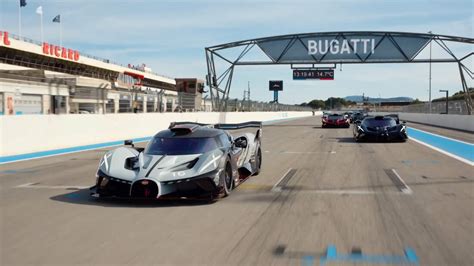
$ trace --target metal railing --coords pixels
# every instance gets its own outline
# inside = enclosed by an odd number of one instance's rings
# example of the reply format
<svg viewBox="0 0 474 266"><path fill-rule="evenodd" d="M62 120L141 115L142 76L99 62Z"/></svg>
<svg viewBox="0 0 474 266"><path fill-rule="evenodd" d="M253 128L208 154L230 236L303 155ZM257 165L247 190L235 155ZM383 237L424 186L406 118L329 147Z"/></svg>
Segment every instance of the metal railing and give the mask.
<svg viewBox="0 0 474 266"><path fill-rule="evenodd" d="M430 113L429 103L425 103L402 106L400 112L419 113L429 113L438 114L446 112L446 102L432 102L431 107L431 111ZM448 114L458 114L467 115L468 113L466 102L463 100L458 100L456 101L449 101L448 108Z"/></svg>
<svg viewBox="0 0 474 266"><path fill-rule="evenodd" d="M297 105L293 105L277 103L271 103L258 101L254 101L235 99L229 99L227 103L227 107L226 112L240 112L273 111L310 111L313 109L309 107L305 107ZM211 101L207 100L205 106L209 106Z"/></svg>

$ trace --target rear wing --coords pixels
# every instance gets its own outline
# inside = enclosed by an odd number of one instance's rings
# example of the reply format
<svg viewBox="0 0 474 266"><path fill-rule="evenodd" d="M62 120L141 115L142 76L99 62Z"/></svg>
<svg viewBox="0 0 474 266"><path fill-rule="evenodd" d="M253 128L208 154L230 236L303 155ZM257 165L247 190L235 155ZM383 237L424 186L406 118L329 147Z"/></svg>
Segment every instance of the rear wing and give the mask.
<svg viewBox="0 0 474 266"><path fill-rule="evenodd" d="M226 130L234 130L246 128L262 128L262 122L258 121L248 121L250 122L239 123L229 124L223 123L215 124L214 127L215 128Z"/></svg>
<svg viewBox="0 0 474 266"><path fill-rule="evenodd" d="M258 128L255 138L257 139L262 137L262 122L260 121L248 121L250 122L236 123L227 123L209 124L194 122L174 122L170 123L169 129L173 130L173 128L180 129L181 129L183 125L187 125L184 127L189 127L190 130L192 130L196 127L199 126L219 129L226 130L235 130L247 128Z"/></svg>
<svg viewBox="0 0 474 266"><path fill-rule="evenodd" d="M246 128L262 128L262 122L260 121L248 121L250 122L238 123L227 123L209 124L194 122L174 122L170 123L169 129L171 129L177 126L184 125L196 126L200 126L219 129L228 130L236 130Z"/></svg>

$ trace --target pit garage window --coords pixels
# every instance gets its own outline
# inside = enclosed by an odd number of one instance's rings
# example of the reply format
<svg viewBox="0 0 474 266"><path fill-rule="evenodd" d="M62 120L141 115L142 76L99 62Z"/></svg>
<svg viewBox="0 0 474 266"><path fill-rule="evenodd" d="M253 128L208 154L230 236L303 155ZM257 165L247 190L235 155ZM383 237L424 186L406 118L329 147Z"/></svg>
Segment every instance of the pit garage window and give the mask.
<svg viewBox="0 0 474 266"><path fill-rule="evenodd" d="M113 99L109 99L106 104L106 113L115 113L115 101Z"/></svg>
<svg viewBox="0 0 474 266"><path fill-rule="evenodd" d="M155 97L153 96L147 96L146 108L147 112L157 112L157 108L155 108Z"/></svg>
<svg viewBox="0 0 474 266"><path fill-rule="evenodd" d="M120 95L119 104L119 113L128 113L132 111L131 106L131 95L129 94L122 94Z"/></svg>
<svg viewBox="0 0 474 266"><path fill-rule="evenodd" d="M23 94L19 97L15 98L14 102L14 106L15 114L19 115L26 114L42 114L42 95Z"/></svg>

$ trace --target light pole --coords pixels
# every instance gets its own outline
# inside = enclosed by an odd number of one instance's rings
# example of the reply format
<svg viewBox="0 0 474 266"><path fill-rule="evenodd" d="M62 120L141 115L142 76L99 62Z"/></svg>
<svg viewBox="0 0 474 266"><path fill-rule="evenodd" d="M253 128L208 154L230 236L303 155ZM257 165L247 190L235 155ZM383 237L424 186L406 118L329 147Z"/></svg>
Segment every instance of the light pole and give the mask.
<svg viewBox="0 0 474 266"><path fill-rule="evenodd" d="M431 74L432 70L431 69L432 51L432 41L430 38L430 53L429 70L429 113L433 112L432 111L432 107L431 90L431 81L432 77ZM427 33L432 34L432 32L430 31Z"/></svg>
<svg viewBox="0 0 474 266"><path fill-rule="evenodd" d="M445 114L448 114L449 98L448 100L449 90L439 90L439 92L445 92L446 94L446 109Z"/></svg>

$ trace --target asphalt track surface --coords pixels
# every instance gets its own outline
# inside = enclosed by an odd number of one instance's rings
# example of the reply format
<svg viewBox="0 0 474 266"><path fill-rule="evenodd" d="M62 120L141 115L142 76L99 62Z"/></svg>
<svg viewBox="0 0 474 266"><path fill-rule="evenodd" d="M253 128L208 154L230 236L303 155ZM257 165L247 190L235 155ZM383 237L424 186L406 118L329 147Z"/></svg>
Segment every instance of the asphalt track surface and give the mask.
<svg viewBox="0 0 474 266"><path fill-rule="evenodd" d="M320 118L311 117L263 127L263 167L260 175L252 177L234 191L230 196L212 204L191 200L147 202L97 200L90 198L87 187L93 185L95 172L104 149L0 165L1 248L0 265L319 265L319 259L330 245L335 245L339 253L348 253L353 249L361 249L363 254L403 255L403 248L410 247L416 252L420 265L474 265L474 174L473 167L412 141L404 143L354 143L351 129L321 129ZM362 264L345 264L341 262L325 265L366 265Z"/></svg>

